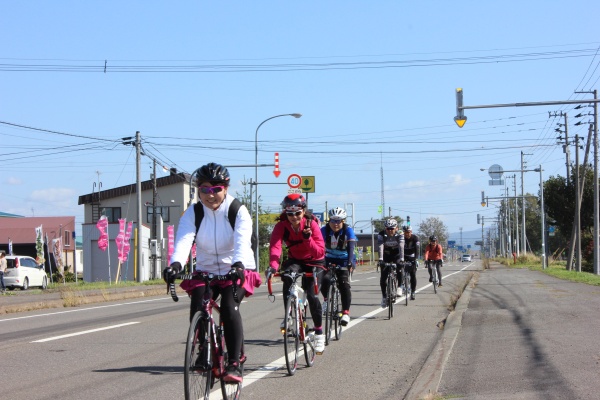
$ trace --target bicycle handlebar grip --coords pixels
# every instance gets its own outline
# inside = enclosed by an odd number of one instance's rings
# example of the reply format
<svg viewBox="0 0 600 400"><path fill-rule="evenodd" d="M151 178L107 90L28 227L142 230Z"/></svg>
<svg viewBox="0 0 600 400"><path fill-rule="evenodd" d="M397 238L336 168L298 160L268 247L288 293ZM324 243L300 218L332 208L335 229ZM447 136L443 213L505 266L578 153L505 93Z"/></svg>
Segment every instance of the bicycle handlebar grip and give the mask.
<svg viewBox="0 0 600 400"><path fill-rule="evenodd" d="M173 301L178 302L179 299L177 295L174 283L169 283L168 285L168 289L170 293L173 300Z"/></svg>

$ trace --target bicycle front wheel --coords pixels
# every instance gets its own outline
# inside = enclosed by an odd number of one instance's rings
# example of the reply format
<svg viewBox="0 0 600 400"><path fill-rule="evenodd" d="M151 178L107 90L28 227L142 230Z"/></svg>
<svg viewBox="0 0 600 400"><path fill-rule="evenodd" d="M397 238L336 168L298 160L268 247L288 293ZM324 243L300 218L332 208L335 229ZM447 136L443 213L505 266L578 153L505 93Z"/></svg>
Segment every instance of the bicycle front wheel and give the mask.
<svg viewBox="0 0 600 400"><path fill-rule="evenodd" d="M393 311L395 300L395 295L394 282L395 278L391 272L388 276L387 283L387 289L386 287L387 293L388 313L388 317L390 320L393 316Z"/></svg>
<svg viewBox="0 0 600 400"><path fill-rule="evenodd" d="M431 270L430 270L432 278L433 288L434 290L434 294L437 294L438 278L437 269L435 266L433 267L430 266Z"/></svg>
<svg viewBox="0 0 600 400"><path fill-rule="evenodd" d="M409 293L411 292L410 283L410 276L407 270L404 273L404 277L405 297L405 305L408 306L409 300Z"/></svg>
<svg viewBox="0 0 600 400"><path fill-rule="evenodd" d="M327 295L328 296L327 307L325 311L325 345L329 345L331 338L333 328L334 306L335 283L332 279Z"/></svg>
<svg viewBox="0 0 600 400"><path fill-rule="evenodd" d="M334 302L333 314L334 318L335 332L336 340L340 341L342 333L342 327L341 322L342 310L340 298L340 291L336 288L333 296Z"/></svg>
<svg viewBox="0 0 600 400"><path fill-rule="evenodd" d="M212 336L212 327L207 318L203 317L203 312L198 311L194 316L190 325L187 338L184 368L184 387L186 400L209 399L210 390L214 382L214 378L212 374L212 348L210 339Z"/></svg>
<svg viewBox="0 0 600 400"><path fill-rule="evenodd" d="M298 312L297 299L291 296L287 300L286 304L285 323L284 346L286 365L289 375L294 375L296 371L298 362L299 342L299 328L300 330Z"/></svg>

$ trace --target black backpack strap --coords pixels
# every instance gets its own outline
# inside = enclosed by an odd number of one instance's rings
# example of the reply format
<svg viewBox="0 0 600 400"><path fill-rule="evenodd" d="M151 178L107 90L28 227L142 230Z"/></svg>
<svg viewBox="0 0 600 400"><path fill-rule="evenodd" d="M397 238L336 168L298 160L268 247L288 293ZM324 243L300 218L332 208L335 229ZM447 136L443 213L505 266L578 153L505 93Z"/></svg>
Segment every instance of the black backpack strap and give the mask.
<svg viewBox="0 0 600 400"><path fill-rule="evenodd" d="M235 225L237 214L242 204L236 197L232 202L229 208L228 213L228 218L232 229L235 229Z"/></svg>
<svg viewBox="0 0 600 400"><path fill-rule="evenodd" d="M195 234L197 235L201 222L204 216L204 212L202 203L198 202L194 204L195 224L196 229Z"/></svg>

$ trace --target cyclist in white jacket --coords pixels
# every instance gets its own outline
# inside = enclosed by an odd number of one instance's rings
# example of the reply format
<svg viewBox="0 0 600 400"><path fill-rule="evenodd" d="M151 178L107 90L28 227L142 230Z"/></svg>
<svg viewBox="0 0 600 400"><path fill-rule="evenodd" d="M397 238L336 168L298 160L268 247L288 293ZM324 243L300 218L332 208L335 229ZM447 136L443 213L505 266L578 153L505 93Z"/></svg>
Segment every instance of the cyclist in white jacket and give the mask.
<svg viewBox="0 0 600 400"><path fill-rule="evenodd" d="M246 207L241 205L237 213L234 229L229 221L228 212L234 197L227 193L230 177L226 168L219 164L210 163L201 167L195 172L199 191L199 200L203 206L204 216L196 233L195 207L189 207L182 216L178 225L174 249L170 266L163 271L166 282L172 282L188 258L194 241L196 245L196 270L217 275L232 275L239 278L242 285L248 270L256 270L254 255L251 247L252 219ZM211 287L215 296L221 293L221 310L220 319L224 323L226 343L229 355L229 362L224 381L241 382L240 354L243 340L243 326L239 307L245 291L241 286L237 288L238 297L233 296L233 285L231 281L220 281ZM191 295L190 320L196 312L202 308L202 301L205 290L204 282L200 280L184 280L181 285Z"/></svg>

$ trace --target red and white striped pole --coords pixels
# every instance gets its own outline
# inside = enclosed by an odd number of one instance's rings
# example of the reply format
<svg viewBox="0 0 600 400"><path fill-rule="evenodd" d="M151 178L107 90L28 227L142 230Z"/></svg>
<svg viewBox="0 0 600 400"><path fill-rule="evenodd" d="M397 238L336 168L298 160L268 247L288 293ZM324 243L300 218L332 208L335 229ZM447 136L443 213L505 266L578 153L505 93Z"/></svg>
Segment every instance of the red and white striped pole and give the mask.
<svg viewBox="0 0 600 400"><path fill-rule="evenodd" d="M280 173L281 173L279 167L279 153L276 152L274 156L275 158L275 168L273 174L274 172L275 177L279 177Z"/></svg>

